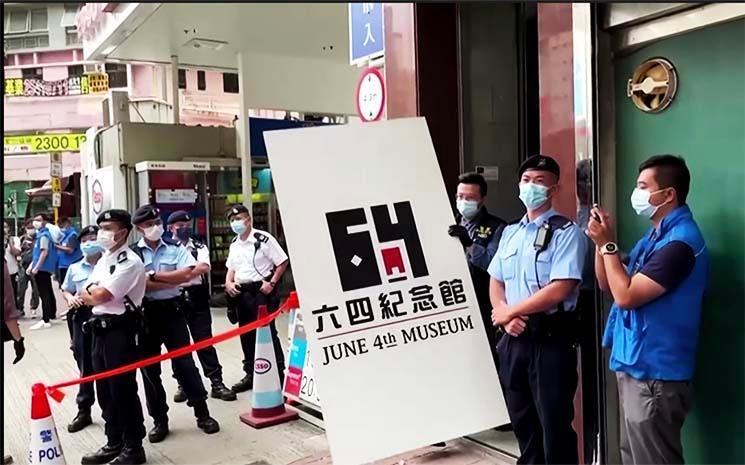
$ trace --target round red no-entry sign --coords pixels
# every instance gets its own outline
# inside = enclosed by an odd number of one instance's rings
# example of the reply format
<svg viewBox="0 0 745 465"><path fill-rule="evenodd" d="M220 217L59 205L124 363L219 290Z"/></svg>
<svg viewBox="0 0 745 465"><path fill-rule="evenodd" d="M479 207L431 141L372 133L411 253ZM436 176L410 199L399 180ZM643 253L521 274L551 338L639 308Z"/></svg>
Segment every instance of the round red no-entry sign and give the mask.
<svg viewBox="0 0 745 465"><path fill-rule="evenodd" d="M385 88L383 75L377 68L367 68L363 72L358 82L356 92L356 107L358 115L365 122L377 121L382 117L385 103Z"/></svg>

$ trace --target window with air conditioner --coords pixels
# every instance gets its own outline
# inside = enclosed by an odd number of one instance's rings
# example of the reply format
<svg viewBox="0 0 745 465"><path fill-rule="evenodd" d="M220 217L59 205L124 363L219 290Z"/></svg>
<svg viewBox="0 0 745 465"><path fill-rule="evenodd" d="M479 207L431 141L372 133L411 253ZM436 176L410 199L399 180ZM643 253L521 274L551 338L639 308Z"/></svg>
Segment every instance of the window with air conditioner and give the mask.
<svg viewBox="0 0 745 465"><path fill-rule="evenodd" d="M64 4L64 11L61 22L61 27L72 27L76 25L75 20L77 14L82 4Z"/></svg>
<svg viewBox="0 0 745 465"><path fill-rule="evenodd" d="M109 88L120 88L128 86L127 69L127 65L123 64L109 63L105 63L105 70L108 75Z"/></svg>
<svg viewBox="0 0 745 465"><path fill-rule="evenodd" d="M43 79L43 73L42 68L25 68L23 69L22 70L22 77L25 79Z"/></svg>
<svg viewBox="0 0 745 465"><path fill-rule="evenodd" d="M30 11L30 31L46 31L48 28L48 18L46 9L36 9Z"/></svg>
<svg viewBox="0 0 745 465"><path fill-rule="evenodd" d="M83 65L84 69L84 73L97 73L101 72L101 68L100 65L96 64L85 64Z"/></svg>

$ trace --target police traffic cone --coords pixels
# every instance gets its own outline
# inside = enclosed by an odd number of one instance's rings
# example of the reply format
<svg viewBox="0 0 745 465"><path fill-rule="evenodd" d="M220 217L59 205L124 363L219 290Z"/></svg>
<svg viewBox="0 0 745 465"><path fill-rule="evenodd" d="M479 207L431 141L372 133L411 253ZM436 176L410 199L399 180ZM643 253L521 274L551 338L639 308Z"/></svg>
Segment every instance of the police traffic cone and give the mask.
<svg viewBox="0 0 745 465"><path fill-rule="evenodd" d="M254 376L252 398L252 407L250 412L239 416L241 421L257 429L282 423L299 418L297 413L286 410L276 364L276 358L269 325L257 329L254 368ZM260 305L258 316L259 320L268 315L266 305Z"/></svg>
<svg viewBox="0 0 745 465"><path fill-rule="evenodd" d="M57 431L51 412L45 387L41 384L34 384L32 388L30 440L29 463L33 465L37 464L52 465L66 465L66 463Z"/></svg>

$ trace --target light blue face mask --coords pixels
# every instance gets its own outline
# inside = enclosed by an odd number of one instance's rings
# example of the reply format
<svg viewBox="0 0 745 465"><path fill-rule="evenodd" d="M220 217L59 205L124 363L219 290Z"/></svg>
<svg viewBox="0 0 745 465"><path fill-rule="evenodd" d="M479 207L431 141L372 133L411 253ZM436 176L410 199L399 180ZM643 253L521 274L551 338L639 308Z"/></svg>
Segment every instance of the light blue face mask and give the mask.
<svg viewBox="0 0 745 465"><path fill-rule="evenodd" d="M456 208L464 218L469 219L469 220L476 216L479 210L479 204L477 201L469 200L456 200Z"/></svg>
<svg viewBox="0 0 745 465"><path fill-rule="evenodd" d="M245 232L247 228L244 222L239 220L235 220L230 223L231 228L235 234L240 235Z"/></svg>
<svg viewBox="0 0 745 465"><path fill-rule="evenodd" d="M94 255L98 253L103 253L103 247L96 241L89 241L87 242L81 243L81 250L85 256L89 256Z"/></svg>
<svg viewBox="0 0 745 465"><path fill-rule="evenodd" d="M519 198L525 205L528 210L535 210L545 204L548 199L548 195L549 187L529 182L530 183L521 183L519 186L520 191Z"/></svg>

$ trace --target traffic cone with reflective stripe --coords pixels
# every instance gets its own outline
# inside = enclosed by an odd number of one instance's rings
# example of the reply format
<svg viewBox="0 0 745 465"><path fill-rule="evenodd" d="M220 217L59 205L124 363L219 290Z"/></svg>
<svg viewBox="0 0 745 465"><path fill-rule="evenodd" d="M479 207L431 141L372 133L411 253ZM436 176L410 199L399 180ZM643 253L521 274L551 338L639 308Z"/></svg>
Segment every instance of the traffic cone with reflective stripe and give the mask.
<svg viewBox="0 0 745 465"><path fill-rule="evenodd" d="M254 367L254 376L252 398L252 407L250 412L240 415L241 421L257 429L275 425L299 418L297 413L289 411L285 408L283 394L280 384L270 326L264 326L256 330L256 345ZM266 305L260 305L258 317L260 319L268 315Z"/></svg>
<svg viewBox="0 0 745 465"><path fill-rule="evenodd" d="M66 463L57 431L51 412L45 387L41 384L33 384L32 389L29 462L32 465L42 464L47 465L66 465Z"/></svg>

